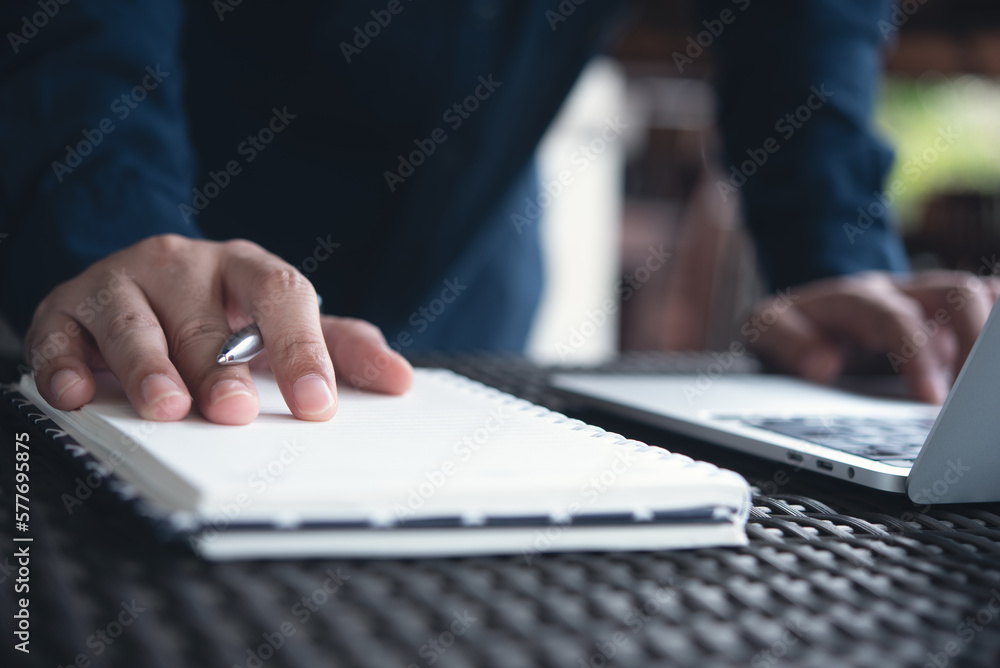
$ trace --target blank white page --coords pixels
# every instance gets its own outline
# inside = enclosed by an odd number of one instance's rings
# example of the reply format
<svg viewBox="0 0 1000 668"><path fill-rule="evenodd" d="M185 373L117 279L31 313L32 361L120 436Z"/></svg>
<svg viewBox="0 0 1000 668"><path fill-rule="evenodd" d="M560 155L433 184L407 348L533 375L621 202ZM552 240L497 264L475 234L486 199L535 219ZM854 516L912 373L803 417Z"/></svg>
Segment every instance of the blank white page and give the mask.
<svg viewBox="0 0 1000 668"><path fill-rule="evenodd" d="M79 411L56 413L100 447L106 460L115 459L121 476L175 510L187 510L209 520L238 506L238 522L266 521L292 525L302 521L374 521L388 525L399 519L461 515L467 518L549 515L556 518L588 513L631 512L640 515L687 508L723 507L743 512L748 496L747 484L736 474L587 426L447 371L417 369L414 387L404 396L388 396L340 388L337 416L325 423L300 421L291 416L271 375L254 375L261 401L261 415L246 426L217 426L194 414L179 422L158 423L140 420L111 376L102 376L97 399Z"/></svg>

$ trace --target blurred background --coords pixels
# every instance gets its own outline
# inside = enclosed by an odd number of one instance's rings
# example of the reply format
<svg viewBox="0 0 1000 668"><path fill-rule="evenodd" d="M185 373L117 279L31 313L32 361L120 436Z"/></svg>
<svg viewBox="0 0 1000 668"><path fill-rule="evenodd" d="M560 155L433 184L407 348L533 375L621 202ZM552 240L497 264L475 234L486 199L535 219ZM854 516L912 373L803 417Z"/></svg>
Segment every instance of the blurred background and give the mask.
<svg viewBox="0 0 1000 668"><path fill-rule="evenodd" d="M693 20L686 1L646 1L615 50L588 67L538 154L545 181L569 170L575 180L546 210L543 232L550 266L546 291L528 354L541 362L579 364L601 361L621 351L664 350L720 350L728 348L746 311L762 293L751 246L743 229L735 197L724 203L714 185L721 169L711 47L679 72L671 56L705 28ZM960 268L983 274L1000 270L1000 20L1000 3L988 0L910 0L915 9L887 41L887 67L876 114L877 131L896 149L896 162L886 186L900 185L894 204L896 218L915 268ZM603 128L618 114L627 128L597 155ZM944 152L932 148L942 126L958 135ZM652 250L662 246L670 256L662 266L650 271Z"/></svg>

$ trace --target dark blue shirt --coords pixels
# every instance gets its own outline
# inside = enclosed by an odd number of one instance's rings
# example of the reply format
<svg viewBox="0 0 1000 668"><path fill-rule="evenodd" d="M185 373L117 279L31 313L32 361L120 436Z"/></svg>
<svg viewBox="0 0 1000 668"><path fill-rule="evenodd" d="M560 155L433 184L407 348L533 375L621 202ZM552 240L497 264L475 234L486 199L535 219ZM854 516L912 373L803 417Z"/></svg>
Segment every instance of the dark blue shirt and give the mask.
<svg viewBox="0 0 1000 668"><path fill-rule="evenodd" d="M0 310L23 332L43 295L100 258L153 234L170 232L213 239L250 238L295 265L314 282L328 312L372 320L404 351L422 349L519 350L524 344L542 283L537 221L518 222L537 189L532 159L536 145L585 62L619 22L622 7L612 2L506 1L338 3L302 0L268 3L90 0L53 5L43 17L38 2L4 2L0 19L7 43L0 61L0 233ZM860 0L712 0L699 5L704 20L730 19L708 48L721 64L722 123L728 150L727 181L719 184L720 197L740 191L768 280L775 289L861 269L905 269L902 249L880 214L857 235L849 229L879 193L891 156L868 128L884 43L877 26L889 3Z"/></svg>

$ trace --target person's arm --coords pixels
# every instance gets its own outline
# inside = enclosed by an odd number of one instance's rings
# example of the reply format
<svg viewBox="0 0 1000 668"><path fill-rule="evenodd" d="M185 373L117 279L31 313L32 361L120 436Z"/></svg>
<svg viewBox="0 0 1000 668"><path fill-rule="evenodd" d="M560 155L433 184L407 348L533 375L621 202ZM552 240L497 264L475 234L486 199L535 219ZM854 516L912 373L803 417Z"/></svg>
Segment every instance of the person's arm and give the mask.
<svg viewBox="0 0 1000 668"><path fill-rule="evenodd" d="M25 354L42 397L58 408L70 411L92 400L96 387L93 370L106 367L114 373L140 416L156 421L184 418L194 403L209 421L239 425L255 419L260 404L247 365L217 366L215 360L234 323L254 319L262 330L268 361L290 410L300 419L327 420L337 407L334 365L344 377L361 379L368 389L404 393L412 381L409 363L388 348L377 327L354 320L319 315L314 287L293 266L249 241L214 242L198 239L199 231L187 223L180 206L190 201L194 169L193 150L187 133L179 46L183 21L181 2L167 0L95 1L54 4L60 10L4 57L0 89L0 208L7 238L0 240L0 270L3 274L0 308L25 335ZM20 31L21 16L34 17L38 3L23 2L4 5L4 33Z"/></svg>
<svg viewBox="0 0 1000 668"><path fill-rule="evenodd" d="M891 226L886 202L895 197L885 181L893 155L873 133L872 115L887 44L879 23L888 19L891 1L851 0L707 0L699 4L703 17L710 21L728 9L735 18L721 30L713 49L720 67L720 119L726 148L725 175L716 185L720 198L741 195L746 222L755 240L764 276L772 291L784 291L787 296L760 304L756 318L766 312L769 321L749 320L742 328L756 351L780 367L821 381L837 376L851 347L886 355L895 370L905 375L916 397L932 401L944 400L946 368L963 363L998 293L998 283L958 272L910 276L903 246ZM926 320L943 317L947 320L925 345L911 345L927 331Z"/></svg>
<svg viewBox="0 0 1000 668"><path fill-rule="evenodd" d="M41 11L37 2L4 3L3 18L5 39L0 93L0 208L6 237L0 245L0 269L3 285L19 287L0 291L0 309L21 334L26 330L37 304L54 287L104 257L151 235L170 232L200 238L197 227L182 220L178 203L190 201L195 162L187 131L183 102L184 77L179 56L184 4L175 0L128 2L97 0L87 2L51 3L56 12L38 28L32 22Z"/></svg>
<svg viewBox="0 0 1000 668"><path fill-rule="evenodd" d="M893 154L873 133L871 116L879 83L885 44L877 22L889 14L890 0L821 0L799 1L713 0L701 4L706 15L729 8L736 17L721 33L715 48L719 64L720 121L726 148L725 175L717 185L719 197L742 196L746 223L755 237L764 276L772 289L783 289L813 280L868 270L906 271L908 263L898 238L891 229L885 209L878 200ZM862 209L860 234L850 228L857 224Z"/></svg>

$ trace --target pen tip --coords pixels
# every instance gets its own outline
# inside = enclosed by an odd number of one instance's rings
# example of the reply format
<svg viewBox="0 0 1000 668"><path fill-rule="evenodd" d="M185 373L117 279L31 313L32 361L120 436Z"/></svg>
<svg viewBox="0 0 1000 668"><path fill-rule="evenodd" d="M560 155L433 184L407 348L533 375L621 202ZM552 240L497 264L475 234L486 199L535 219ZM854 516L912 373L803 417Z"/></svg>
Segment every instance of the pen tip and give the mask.
<svg viewBox="0 0 1000 668"><path fill-rule="evenodd" d="M229 360L227 356L228 355L220 354L217 359L217 363L220 365L226 365Z"/></svg>

